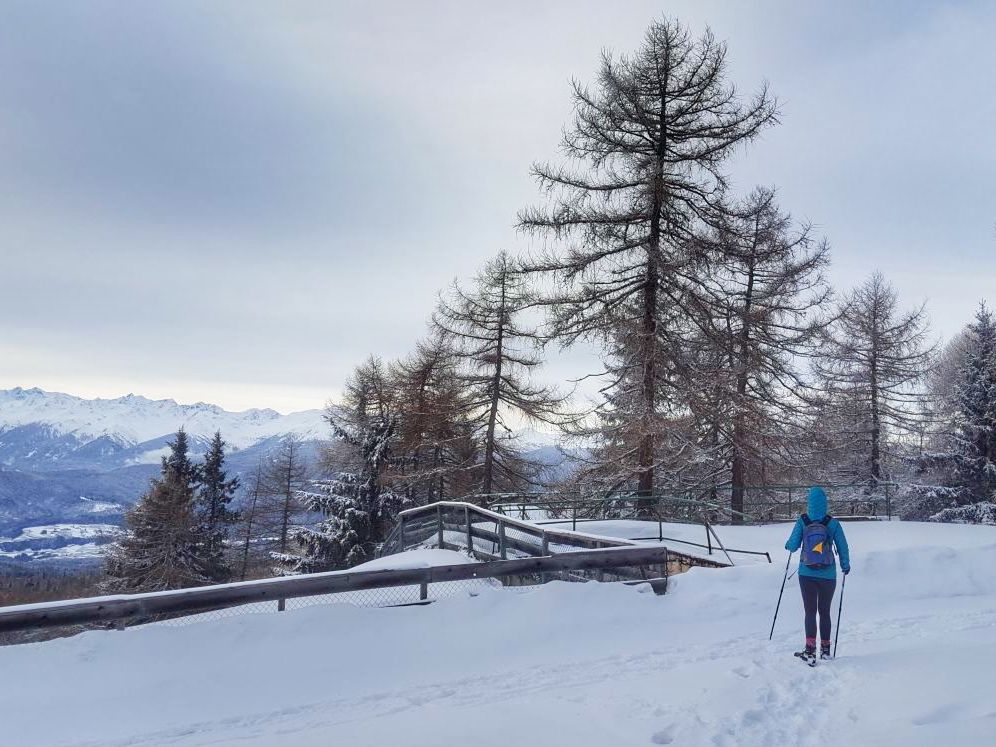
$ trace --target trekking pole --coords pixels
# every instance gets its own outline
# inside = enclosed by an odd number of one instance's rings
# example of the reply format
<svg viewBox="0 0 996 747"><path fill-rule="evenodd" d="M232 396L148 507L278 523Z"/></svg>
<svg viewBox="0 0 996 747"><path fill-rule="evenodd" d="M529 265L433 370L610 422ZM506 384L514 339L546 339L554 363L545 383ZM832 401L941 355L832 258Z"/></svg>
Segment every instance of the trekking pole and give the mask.
<svg viewBox="0 0 996 747"><path fill-rule="evenodd" d="M786 562L786 565L782 583L771 628L769 635L769 641L772 640L774 630L785 586L788 576L788 571L792 556L795 552L790 552Z"/></svg>
<svg viewBox="0 0 996 747"><path fill-rule="evenodd" d="M841 593L839 603L837 622L835 636L833 657L836 658L837 644L839 637L840 624L844 594L844 590L846 586L846 580L847 574L844 574L841 587Z"/></svg>

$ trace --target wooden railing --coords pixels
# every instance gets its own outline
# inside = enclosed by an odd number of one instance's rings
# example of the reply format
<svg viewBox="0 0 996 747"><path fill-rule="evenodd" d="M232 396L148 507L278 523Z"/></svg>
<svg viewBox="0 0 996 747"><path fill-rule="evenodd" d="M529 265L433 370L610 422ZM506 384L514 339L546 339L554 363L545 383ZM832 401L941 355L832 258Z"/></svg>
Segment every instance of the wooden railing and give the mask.
<svg viewBox="0 0 996 747"><path fill-rule="evenodd" d="M560 528L542 526L530 521L521 520L468 503L444 501L400 512L398 523L382 546L381 557L420 547L434 547L469 552L481 559L505 559L511 557L537 557L589 549L644 546L636 541L602 536ZM683 566L725 567L728 563L676 551L669 546L669 557L672 564L679 563Z"/></svg>
<svg viewBox="0 0 996 747"><path fill-rule="evenodd" d="M667 547L626 546L605 549L562 553L544 557L532 557L413 569L329 572L154 593L112 596L0 608L0 633L60 626L107 624L114 623L118 626L170 616L186 615L261 602L334 593L419 585L424 590L428 584L490 578L504 579L534 576L548 578L560 575L569 579L575 574L595 571L604 572L622 568L636 568L643 580L650 582L666 578L669 557ZM654 584L655 590L662 591L661 585Z"/></svg>

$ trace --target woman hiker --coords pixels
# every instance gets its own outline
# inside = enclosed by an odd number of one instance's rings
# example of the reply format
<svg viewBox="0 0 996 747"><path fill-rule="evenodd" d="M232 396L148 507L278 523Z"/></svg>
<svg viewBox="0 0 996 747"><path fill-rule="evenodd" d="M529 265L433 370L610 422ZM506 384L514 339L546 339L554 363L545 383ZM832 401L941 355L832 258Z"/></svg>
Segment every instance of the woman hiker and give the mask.
<svg viewBox="0 0 996 747"><path fill-rule="evenodd" d="M785 547L790 553L802 548L798 572L799 581L805 610L805 649L795 655L815 664L817 626L816 617L819 612L819 628L821 643L820 659L830 659L831 629L831 605L836 585L836 561L833 550L834 545L839 555L842 572L847 575L850 569L848 544L841 523L827 514L827 496L821 487L812 487L808 493L807 512L798 518Z"/></svg>

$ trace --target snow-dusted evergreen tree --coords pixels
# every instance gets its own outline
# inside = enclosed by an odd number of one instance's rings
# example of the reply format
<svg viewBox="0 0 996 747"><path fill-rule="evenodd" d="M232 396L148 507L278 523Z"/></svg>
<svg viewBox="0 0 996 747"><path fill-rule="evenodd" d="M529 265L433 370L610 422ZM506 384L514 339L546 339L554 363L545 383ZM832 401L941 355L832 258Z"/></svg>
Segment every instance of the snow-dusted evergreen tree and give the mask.
<svg viewBox="0 0 996 747"><path fill-rule="evenodd" d="M945 451L925 453L919 460L923 473L936 477L935 484L912 485L903 499L906 513L912 516L934 513L938 521L977 520L992 515L996 508L990 508L996 499L996 324L990 311L983 303L959 343L960 366L952 399L953 411L943 439L950 447Z"/></svg>
<svg viewBox="0 0 996 747"><path fill-rule="evenodd" d="M844 300L819 350L815 363L818 387L823 399L821 425L837 443L831 445L837 465L828 476L831 480L864 483L872 494L904 455L900 439L907 438L916 431L923 417L923 384L930 370L935 350L927 342L928 324L924 306L900 313L896 292L881 273L876 272Z"/></svg>
<svg viewBox="0 0 996 747"><path fill-rule="evenodd" d="M525 422L553 423L558 417L564 398L551 387L536 383L534 377L542 362L538 352L538 334L522 322L523 312L536 302L534 296L506 253L502 252L484 266L468 292L455 282L448 297L443 295L433 321L435 327L454 340L461 365L455 372L455 379L461 390L462 420L469 426L481 454L481 463L473 466L474 492L484 495L523 488L535 481L535 472L523 457L514 436L513 425Z"/></svg>
<svg viewBox="0 0 996 747"><path fill-rule="evenodd" d="M654 494L659 422L675 408L666 398L671 385L659 361L678 357L687 325L679 322L695 272L696 253L689 246L725 185L722 166L737 147L751 140L776 119L775 102L764 88L746 105L726 77L726 47L707 32L696 40L676 21L666 19L651 25L639 50L633 56L604 56L595 88L574 84L575 119L562 142L568 165L536 165L533 172L551 199L550 207L525 210L520 225L530 233L563 242L564 251L550 251L528 262L526 268L540 276L549 292L545 302L551 313L551 333L566 345L588 338L609 347L605 409L617 400L614 387L639 388L626 393L627 409L616 414L615 433L634 446L621 453L635 460L630 478L638 495Z"/></svg>
<svg viewBox="0 0 996 747"><path fill-rule="evenodd" d="M153 481L148 491L125 516L127 534L108 553L106 565L108 590L122 592L142 592L181 588L211 583L213 570L212 558L206 551L209 545L208 538L195 506L195 485L196 469L189 459L187 435L181 427L170 445L170 454L162 460L161 476Z"/></svg>
<svg viewBox="0 0 996 747"><path fill-rule="evenodd" d="M330 419L335 438L357 453L358 462L356 470L338 472L328 479L314 483L314 489L300 494L300 499L315 511L319 511L326 517L313 527L295 527L292 531L293 541L303 550L299 555L275 554L275 558L284 564L286 572L299 573L348 568L373 559L379 545L386 537L403 505L403 498L382 488L381 477L389 459L389 450L395 427L394 418L377 416L363 419L362 425L340 423L333 414Z"/></svg>
<svg viewBox="0 0 996 747"><path fill-rule="evenodd" d="M224 450L225 444L219 431L214 434L203 463L196 471L196 506L206 539L205 555L210 559L212 580L221 583L229 580L231 572L225 558L225 543L232 525L237 518L237 514L229 508L239 486L238 477L229 478L224 466L225 455Z"/></svg>
<svg viewBox="0 0 996 747"><path fill-rule="evenodd" d="M990 311L983 304L977 313L975 322L969 326L970 343L960 381L956 391L958 407L955 424L953 458L955 485L960 489L958 504L992 501L996 487L996 324Z"/></svg>

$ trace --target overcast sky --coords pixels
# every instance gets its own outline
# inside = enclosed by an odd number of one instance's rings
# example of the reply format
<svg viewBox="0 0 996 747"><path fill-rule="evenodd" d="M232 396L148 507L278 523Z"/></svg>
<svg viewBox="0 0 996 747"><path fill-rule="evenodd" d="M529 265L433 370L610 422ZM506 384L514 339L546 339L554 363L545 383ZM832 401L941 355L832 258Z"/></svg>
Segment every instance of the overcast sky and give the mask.
<svg viewBox="0 0 996 747"><path fill-rule="evenodd" d="M370 352L401 356L421 333L438 290L497 251L529 248L514 228L516 211L538 197L527 171L532 160L556 157L560 130L570 116L569 79L591 79L601 49L632 50L653 18L672 12L698 33L707 23L728 45L732 77L749 93L766 78L781 101L782 123L731 167L738 190L774 184L785 209L816 224L833 246L835 284L845 289L879 268L894 282L906 304L927 300L937 335L951 336L985 297L995 302L996 210L996 3L891 2L290 2L0 3L0 387L33 386L104 398L132 392L241 409L260 405L286 411L320 406L337 391L352 366ZM553 377L585 374L583 355L555 355Z"/></svg>

